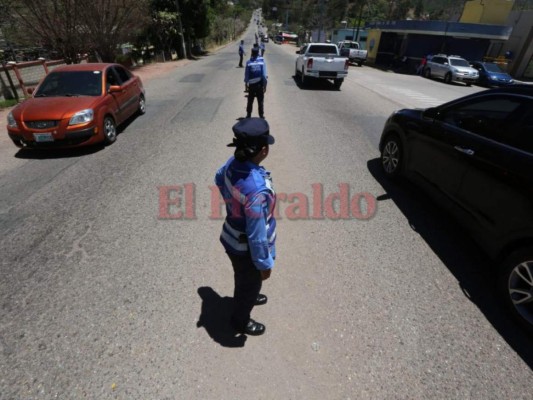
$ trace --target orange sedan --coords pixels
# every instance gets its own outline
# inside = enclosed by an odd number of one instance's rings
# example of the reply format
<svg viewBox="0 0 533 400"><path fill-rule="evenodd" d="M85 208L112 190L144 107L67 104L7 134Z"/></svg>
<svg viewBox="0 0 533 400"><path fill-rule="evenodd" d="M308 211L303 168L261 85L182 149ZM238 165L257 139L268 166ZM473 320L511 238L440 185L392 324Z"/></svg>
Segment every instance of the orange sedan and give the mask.
<svg viewBox="0 0 533 400"><path fill-rule="evenodd" d="M117 126L135 114L144 114L146 110L145 93L141 80L119 64L89 63L68 65L56 68L45 77L33 93L33 96L15 107L7 116L7 128L9 136L17 147L22 148L78 147L103 142L111 145L117 138Z"/></svg>

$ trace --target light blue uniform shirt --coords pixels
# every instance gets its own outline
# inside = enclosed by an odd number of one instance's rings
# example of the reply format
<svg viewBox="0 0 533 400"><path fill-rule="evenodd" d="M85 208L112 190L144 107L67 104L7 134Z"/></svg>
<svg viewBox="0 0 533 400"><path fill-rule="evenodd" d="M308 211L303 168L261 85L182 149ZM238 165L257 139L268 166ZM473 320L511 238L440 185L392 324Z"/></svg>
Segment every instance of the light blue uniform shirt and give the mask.
<svg viewBox="0 0 533 400"><path fill-rule="evenodd" d="M275 244L276 236L276 221L273 214L275 205L275 193L273 189L269 172L262 167L249 161L241 162L231 157L226 164L217 171L215 181L226 203L227 216L222 229L220 240L228 253L238 255L250 255L253 262L258 270L264 270L271 269L274 265L274 260L276 256Z"/></svg>

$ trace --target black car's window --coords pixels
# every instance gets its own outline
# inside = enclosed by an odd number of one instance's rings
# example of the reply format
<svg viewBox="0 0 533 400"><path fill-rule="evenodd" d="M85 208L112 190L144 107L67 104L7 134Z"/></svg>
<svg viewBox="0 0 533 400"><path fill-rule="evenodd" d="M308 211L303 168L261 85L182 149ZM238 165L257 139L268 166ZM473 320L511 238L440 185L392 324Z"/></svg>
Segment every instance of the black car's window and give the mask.
<svg viewBox="0 0 533 400"><path fill-rule="evenodd" d="M45 78L34 95L36 97L69 96L100 96L102 89L102 80L100 71L59 71L49 73Z"/></svg>
<svg viewBox="0 0 533 400"><path fill-rule="evenodd" d="M521 97L494 97L494 98L478 100L456 106L442 112L439 119L443 122L491 139L498 141L502 143L509 144L513 141L514 133L514 126L517 119L523 115L524 101Z"/></svg>
<svg viewBox="0 0 533 400"><path fill-rule="evenodd" d="M517 130L516 138L512 144L514 146L522 150L533 154L533 102L529 102L526 106L524 111L525 117Z"/></svg>
<svg viewBox="0 0 533 400"><path fill-rule="evenodd" d="M131 78L131 74L128 71L121 67L115 67L115 71L116 71L121 81L121 85L122 84L126 82Z"/></svg>

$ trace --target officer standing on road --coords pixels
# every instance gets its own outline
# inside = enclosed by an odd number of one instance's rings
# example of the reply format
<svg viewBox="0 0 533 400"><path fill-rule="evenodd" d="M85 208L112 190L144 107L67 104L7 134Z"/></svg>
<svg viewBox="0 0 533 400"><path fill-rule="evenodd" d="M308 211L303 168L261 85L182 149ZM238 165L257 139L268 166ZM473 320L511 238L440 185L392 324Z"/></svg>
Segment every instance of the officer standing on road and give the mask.
<svg viewBox="0 0 533 400"><path fill-rule="evenodd" d="M269 145L274 144L274 137L269 134L269 125L264 119L256 118L243 119L232 127L235 137L229 147L236 147L234 154L216 174L215 181L225 201L227 214L222 230L220 239L231 261L234 271L234 308L230 322L232 326L237 332L252 335L262 335L266 329L264 325L250 318L253 306L267 303L267 297L260 293L262 282L270 277L276 255L275 247L276 233L276 221L274 217L275 197L270 175L260 164L269 155Z"/></svg>
<svg viewBox="0 0 533 400"><path fill-rule="evenodd" d="M264 42L262 40L259 46L260 46L260 54L262 58L264 55L265 49L266 47Z"/></svg>
<svg viewBox="0 0 533 400"><path fill-rule="evenodd" d="M266 92L267 84L267 77L266 66L263 59L259 57L259 47L254 47L251 52L252 54L250 60L248 60L246 65L244 82L248 90L248 98L246 112L247 110L247 118L250 118L252 112L254 100L257 96L259 116L264 119L264 93Z"/></svg>
<svg viewBox="0 0 533 400"><path fill-rule="evenodd" d="M244 50L244 40L241 40L240 43L238 52L239 54L240 59L238 67L243 67L243 58L245 53Z"/></svg>

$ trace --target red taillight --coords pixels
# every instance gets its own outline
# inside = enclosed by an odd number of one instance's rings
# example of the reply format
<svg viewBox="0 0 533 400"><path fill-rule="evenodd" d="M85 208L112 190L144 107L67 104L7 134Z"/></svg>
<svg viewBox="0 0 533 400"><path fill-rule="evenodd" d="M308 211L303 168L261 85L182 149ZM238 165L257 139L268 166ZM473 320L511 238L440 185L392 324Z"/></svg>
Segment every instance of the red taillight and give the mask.
<svg viewBox="0 0 533 400"><path fill-rule="evenodd" d="M344 70L347 71L349 67L349 59L346 59L344 67Z"/></svg>
<svg viewBox="0 0 533 400"><path fill-rule="evenodd" d="M309 58L307 62L307 69L312 69L313 65L313 58Z"/></svg>

